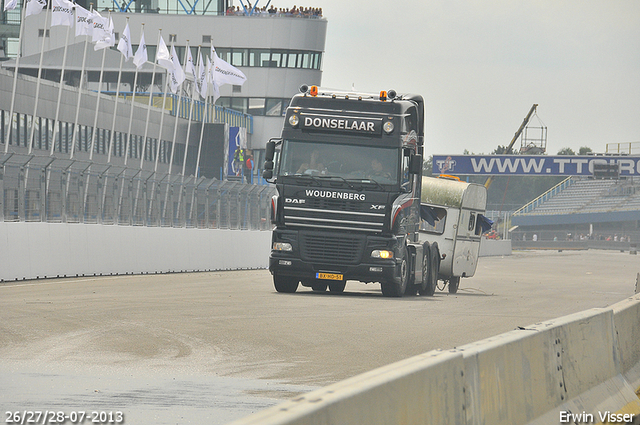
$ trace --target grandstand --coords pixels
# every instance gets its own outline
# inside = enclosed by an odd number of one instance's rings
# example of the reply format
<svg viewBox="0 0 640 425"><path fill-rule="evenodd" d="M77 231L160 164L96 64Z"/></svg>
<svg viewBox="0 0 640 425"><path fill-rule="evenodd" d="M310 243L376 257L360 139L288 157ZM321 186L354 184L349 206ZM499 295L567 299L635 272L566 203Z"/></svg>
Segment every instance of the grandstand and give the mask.
<svg viewBox="0 0 640 425"><path fill-rule="evenodd" d="M567 235L585 234L592 238L597 234L618 235L634 242L640 240L640 181L632 178L622 179L602 179L584 178L571 176L516 211L511 218L511 225L519 227L513 234L514 239L521 238L527 233L535 233L544 239L557 238L560 234L563 240Z"/></svg>

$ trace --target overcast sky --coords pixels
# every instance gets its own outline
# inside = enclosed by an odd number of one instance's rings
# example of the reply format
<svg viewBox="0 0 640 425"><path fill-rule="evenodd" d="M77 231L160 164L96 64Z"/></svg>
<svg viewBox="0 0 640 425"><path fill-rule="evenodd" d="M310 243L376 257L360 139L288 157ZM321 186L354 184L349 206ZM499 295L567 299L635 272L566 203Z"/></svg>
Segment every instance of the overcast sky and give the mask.
<svg viewBox="0 0 640 425"><path fill-rule="evenodd" d="M499 145L507 145L534 103L539 104L532 126L544 125L548 128L547 153L554 154L566 146L576 151L582 146L588 146L596 152L604 152L607 143L636 142L634 153L640 154L640 0L495 0L446 0L370 1L320 0L291 1L272 0L275 7L298 6L322 7L328 24L322 83L324 87L372 92L391 89L421 94L425 99L427 109L426 154L460 154L466 149L474 153L489 153Z"/></svg>

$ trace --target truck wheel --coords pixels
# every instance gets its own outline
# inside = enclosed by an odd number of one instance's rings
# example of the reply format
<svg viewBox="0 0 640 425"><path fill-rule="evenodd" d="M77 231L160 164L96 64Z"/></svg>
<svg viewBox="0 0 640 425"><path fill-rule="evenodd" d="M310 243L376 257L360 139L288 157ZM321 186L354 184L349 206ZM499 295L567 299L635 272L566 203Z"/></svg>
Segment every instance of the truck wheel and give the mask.
<svg viewBox="0 0 640 425"><path fill-rule="evenodd" d="M430 276L431 284L433 285L433 289L431 294L432 296L435 291L439 277L440 255L437 243L434 243L431 247L430 253L431 265Z"/></svg>
<svg viewBox="0 0 640 425"><path fill-rule="evenodd" d="M381 283L381 287L383 295L389 297L402 297L406 291L407 285L409 278L408 255L407 249L404 247L403 252L402 260L400 266L400 282L393 280Z"/></svg>
<svg viewBox="0 0 640 425"><path fill-rule="evenodd" d="M274 275L273 278L275 288L277 292L286 293L292 293L296 292L299 283L298 279L294 277L284 276L280 276Z"/></svg>
<svg viewBox="0 0 640 425"><path fill-rule="evenodd" d="M435 292L436 282L433 277L432 271L433 267L433 261L431 257L431 248L428 243L426 243L424 249L422 268L422 280L420 288L420 295L433 296Z"/></svg>
<svg viewBox="0 0 640 425"><path fill-rule="evenodd" d="M453 294L457 293L459 286L460 281L460 277L454 276L452 276L449 280L449 288L448 286L449 293Z"/></svg>
<svg viewBox="0 0 640 425"><path fill-rule="evenodd" d="M342 281L331 282L327 285L329 286L329 291L333 293L343 293L346 285L346 281Z"/></svg>

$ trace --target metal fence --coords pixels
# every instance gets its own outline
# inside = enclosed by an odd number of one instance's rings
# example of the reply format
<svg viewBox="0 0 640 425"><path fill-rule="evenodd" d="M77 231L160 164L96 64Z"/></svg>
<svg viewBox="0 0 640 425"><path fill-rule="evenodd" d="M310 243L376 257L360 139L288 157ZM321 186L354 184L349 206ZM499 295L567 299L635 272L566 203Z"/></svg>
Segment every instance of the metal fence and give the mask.
<svg viewBox="0 0 640 425"><path fill-rule="evenodd" d="M167 174L160 174L150 171L48 157L8 155L0 159L0 221L16 221L36 222L178 227L250 230L269 230L271 225L269 219L271 199L276 190L271 186Z"/></svg>

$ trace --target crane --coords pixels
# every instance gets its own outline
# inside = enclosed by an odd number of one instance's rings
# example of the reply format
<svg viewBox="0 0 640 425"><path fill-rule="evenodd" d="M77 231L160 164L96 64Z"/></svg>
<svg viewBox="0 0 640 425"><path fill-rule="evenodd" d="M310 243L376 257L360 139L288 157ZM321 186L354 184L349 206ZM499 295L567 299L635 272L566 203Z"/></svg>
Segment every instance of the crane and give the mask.
<svg viewBox="0 0 640 425"><path fill-rule="evenodd" d="M505 151L505 154L511 154L513 146L519 137L529 121L531 117L535 112L538 104L533 104L527 115L519 128L514 135L514 136ZM485 182L484 186L488 189L493 181L493 176L490 176Z"/></svg>

